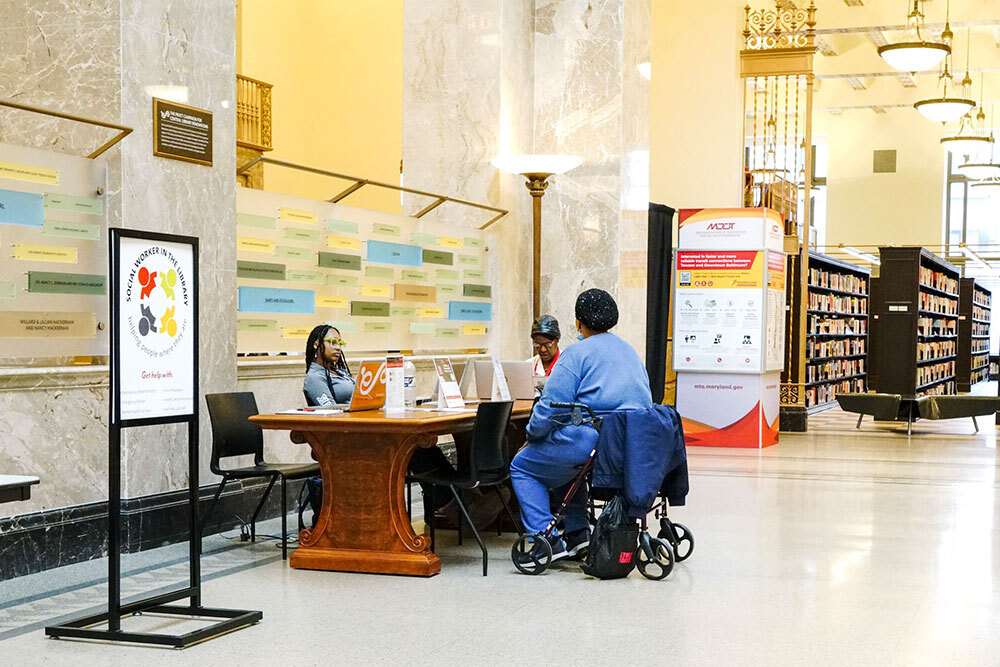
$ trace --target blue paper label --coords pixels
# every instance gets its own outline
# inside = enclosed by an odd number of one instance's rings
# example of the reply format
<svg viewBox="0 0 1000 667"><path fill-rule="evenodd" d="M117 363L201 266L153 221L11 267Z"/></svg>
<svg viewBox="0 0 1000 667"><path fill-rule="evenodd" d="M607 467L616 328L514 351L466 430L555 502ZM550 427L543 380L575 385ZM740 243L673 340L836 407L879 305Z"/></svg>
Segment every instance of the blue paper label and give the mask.
<svg viewBox="0 0 1000 667"><path fill-rule="evenodd" d="M311 290L304 290L252 287L240 286L238 290L238 312L260 313L315 314L315 292Z"/></svg>
<svg viewBox="0 0 1000 667"><path fill-rule="evenodd" d="M44 226L44 200L42 195L8 190L0 190L0 223L40 227Z"/></svg>
<svg viewBox="0 0 1000 667"><path fill-rule="evenodd" d="M415 267L422 267L422 248L418 246L370 240L367 243L367 261L373 262Z"/></svg>
<svg viewBox="0 0 1000 667"><path fill-rule="evenodd" d="M461 302L463 301L449 301L449 320L491 321L491 303Z"/></svg>

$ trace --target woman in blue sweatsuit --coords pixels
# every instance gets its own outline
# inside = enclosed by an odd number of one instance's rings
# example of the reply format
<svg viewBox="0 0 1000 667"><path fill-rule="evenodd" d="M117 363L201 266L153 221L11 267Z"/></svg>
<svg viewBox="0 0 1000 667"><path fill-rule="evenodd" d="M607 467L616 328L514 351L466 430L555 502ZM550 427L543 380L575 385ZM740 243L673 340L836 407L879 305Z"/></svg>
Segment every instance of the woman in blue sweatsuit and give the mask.
<svg viewBox="0 0 1000 667"><path fill-rule="evenodd" d="M514 458L511 465L511 478L521 509L522 520L529 534L542 533L552 519L550 492L568 484L589 456L597 441L598 432L588 425L559 427L551 418L566 411L552 408L552 403L575 402L586 404L599 414L622 410L649 409L652 403L646 369L635 350L626 342L608 331L618 323L618 308L612 296L601 289L590 289L579 295L575 305L576 325L583 339L562 351L559 359L552 369L540 400L535 407L527 428L527 444ZM553 552L553 560L575 555L590 544L585 489L581 487L567 508L564 521L565 535L553 534L549 541Z"/></svg>

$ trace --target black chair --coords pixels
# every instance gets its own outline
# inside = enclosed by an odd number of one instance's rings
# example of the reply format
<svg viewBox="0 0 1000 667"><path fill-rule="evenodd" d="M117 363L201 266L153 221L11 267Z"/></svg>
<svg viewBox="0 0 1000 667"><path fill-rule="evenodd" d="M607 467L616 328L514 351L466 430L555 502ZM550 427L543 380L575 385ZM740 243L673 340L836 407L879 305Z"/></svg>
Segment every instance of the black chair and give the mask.
<svg viewBox="0 0 1000 667"><path fill-rule="evenodd" d="M210 467L213 473L222 476L222 481L202 521L201 532L203 533L209 518L228 481L258 478L269 478L269 483L251 518L251 541L255 541L255 527L256 519L276 481L281 478L282 557L287 560L287 481L304 479L319 474L319 465L315 463L299 463L289 464L265 462L263 456L263 439L261 427L249 421L249 417L259 414L253 392L206 394L206 400L211 421L213 438ZM251 454L255 457L253 466L226 470L220 467L220 459ZM300 531L302 526L300 513Z"/></svg>
<svg viewBox="0 0 1000 667"><path fill-rule="evenodd" d="M506 429L512 412L513 401L500 402L484 402L479 404L472 434L468 465L459 470L436 470L419 474L412 474L407 477L407 482L419 482L439 486L448 486L464 519L470 526L483 555L483 576L487 576L488 560L487 550L479 533L469 514L461 496L461 491L477 488L492 488L515 526L520 525L498 487L509 479L509 466L504 446ZM435 524L431 512L430 531L431 545L433 550L435 539ZM433 496L430 500L432 508L435 504Z"/></svg>

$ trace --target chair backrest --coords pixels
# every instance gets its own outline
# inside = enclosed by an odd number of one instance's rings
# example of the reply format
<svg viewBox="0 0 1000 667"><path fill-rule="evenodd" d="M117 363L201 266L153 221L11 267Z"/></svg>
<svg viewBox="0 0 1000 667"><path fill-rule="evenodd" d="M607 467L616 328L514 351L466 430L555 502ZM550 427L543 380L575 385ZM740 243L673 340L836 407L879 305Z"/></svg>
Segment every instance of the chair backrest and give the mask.
<svg viewBox="0 0 1000 667"><path fill-rule="evenodd" d="M307 407L314 407L318 405L315 401L313 401L308 393L303 389L303 393Z"/></svg>
<svg viewBox="0 0 1000 667"><path fill-rule="evenodd" d="M513 401L497 401L495 402L483 402L479 404L471 438L470 455L470 472L473 480L478 479L481 472L505 470L509 464L505 449L505 437L513 406Z"/></svg>
<svg viewBox="0 0 1000 667"><path fill-rule="evenodd" d="M206 400L210 417L213 435L210 468L215 474L223 474L218 464L221 458L254 454L255 465L263 462L263 439L261 427L249 421L249 417L259 414L253 392L235 392L231 393L207 394Z"/></svg>

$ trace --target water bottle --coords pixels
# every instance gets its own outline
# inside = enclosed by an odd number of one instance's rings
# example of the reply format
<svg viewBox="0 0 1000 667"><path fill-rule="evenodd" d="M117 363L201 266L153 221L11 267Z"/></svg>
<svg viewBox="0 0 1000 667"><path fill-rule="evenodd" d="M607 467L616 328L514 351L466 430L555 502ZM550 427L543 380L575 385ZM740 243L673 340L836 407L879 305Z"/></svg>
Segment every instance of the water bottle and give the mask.
<svg viewBox="0 0 1000 667"><path fill-rule="evenodd" d="M416 372L415 365L409 359L405 359L403 367L404 387L404 406L407 408L416 408Z"/></svg>

